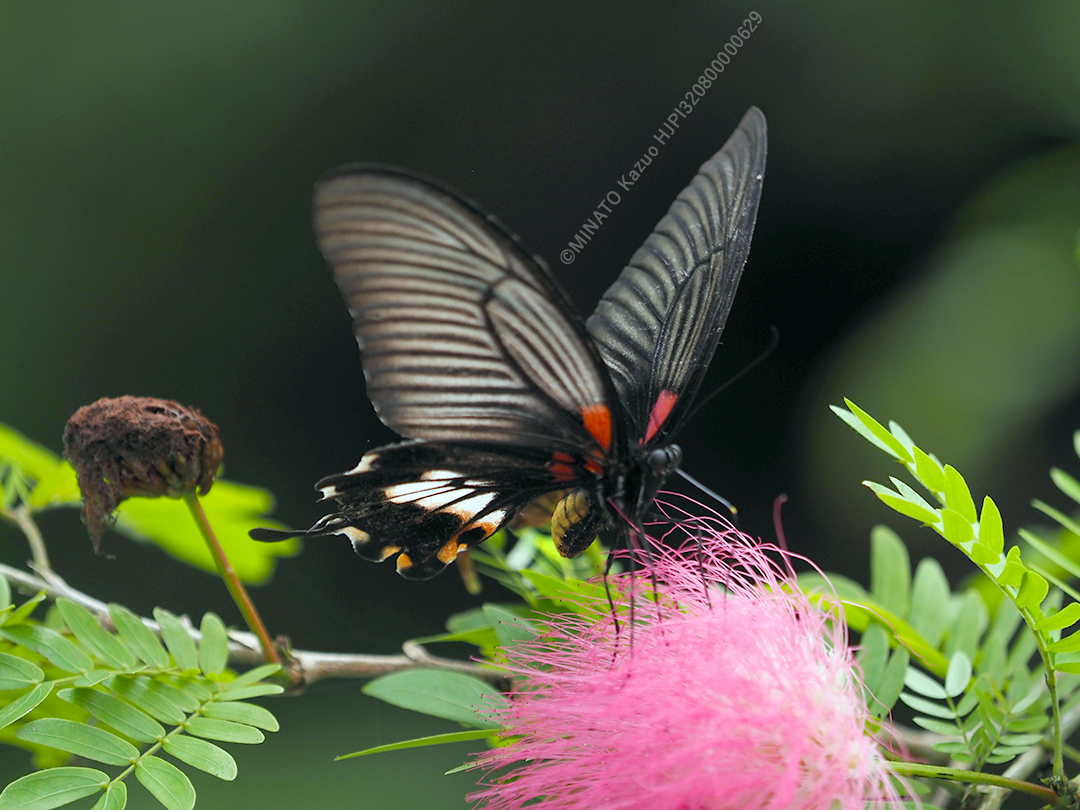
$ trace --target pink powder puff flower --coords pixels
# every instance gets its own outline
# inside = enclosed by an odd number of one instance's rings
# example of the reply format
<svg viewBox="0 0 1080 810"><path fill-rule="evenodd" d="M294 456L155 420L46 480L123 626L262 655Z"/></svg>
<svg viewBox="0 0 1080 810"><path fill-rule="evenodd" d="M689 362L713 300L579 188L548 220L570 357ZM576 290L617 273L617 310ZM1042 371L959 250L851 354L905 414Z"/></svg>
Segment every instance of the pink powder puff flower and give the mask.
<svg viewBox="0 0 1080 810"><path fill-rule="evenodd" d="M739 533L714 514L704 519L666 502L664 515L675 520L651 553L661 604L642 597L653 585L645 572L609 578L621 621L617 631L608 603L602 599L587 612L557 615L546 622L537 638L510 648L508 664L517 681L509 705L495 717L519 740L481 755L478 763L489 771L489 781L471 797L487 810L530 808L608 810L780 810L860 810L870 802L899 808L900 804L874 740L866 733L867 711L842 620L815 607L798 591L789 587L792 575L788 554ZM632 638L627 624L629 598L636 598Z"/></svg>

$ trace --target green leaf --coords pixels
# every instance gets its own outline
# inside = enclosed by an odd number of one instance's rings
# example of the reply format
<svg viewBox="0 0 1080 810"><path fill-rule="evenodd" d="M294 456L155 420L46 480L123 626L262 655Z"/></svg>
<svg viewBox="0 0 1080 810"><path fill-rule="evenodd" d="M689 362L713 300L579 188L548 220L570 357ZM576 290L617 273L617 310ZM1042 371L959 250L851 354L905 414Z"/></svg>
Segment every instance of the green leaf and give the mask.
<svg viewBox="0 0 1080 810"><path fill-rule="evenodd" d="M974 536L974 529L970 522L958 512L950 508L942 508L941 513L944 537L955 545L960 545L971 541Z"/></svg>
<svg viewBox="0 0 1080 810"><path fill-rule="evenodd" d="M913 459L901 442L897 439L879 423L852 402L845 398L844 402L850 410L850 414L834 406L830 406L834 413L869 441L904 463L911 463Z"/></svg>
<svg viewBox="0 0 1080 810"><path fill-rule="evenodd" d="M78 640L97 658L113 669L128 669L136 664L136 658L115 638L102 629L97 619L85 608L65 598L58 598L55 603L67 625Z"/></svg>
<svg viewBox="0 0 1080 810"><path fill-rule="evenodd" d="M49 507L80 504L82 497L79 488L75 471L67 461L61 461L52 471L40 479L30 494L28 503L32 510L38 511Z"/></svg>
<svg viewBox="0 0 1080 810"><path fill-rule="evenodd" d="M1076 623L1080 618L1080 605L1076 602L1071 602L1058 612L1049 615L1040 620L1036 624L1036 629L1046 632L1065 629Z"/></svg>
<svg viewBox="0 0 1080 810"><path fill-rule="evenodd" d="M1016 733L1038 732L1045 728L1049 723L1049 718L1044 715L1031 717L1014 719L1007 724L1006 728L1010 731ZM1014 712L1017 711L1014 707Z"/></svg>
<svg viewBox="0 0 1080 810"><path fill-rule="evenodd" d="M165 751L185 763L225 781L233 781L237 775L237 765L232 756L219 747L207 741L185 736L170 736L163 745Z"/></svg>
<svg viewBox="0 0 1080 810"><path fill-rule="evenodd" d="M226 690L219 695L218 699L222 701L239 701L257 697L281 694L285 690L282 686L275 684L263 683L241 688L231 688Z"/></svg>
<svg viewBox="0 0 1080 810"><path fill-rule="evenodd" d="M127 802L127 789L126 784L122 781L115 781L108 786L100 799L91 810L124 810Z"/></svg>
<svg viewBox="0 0 1080 810"><path fill-rule="evenodd" d="M0 611L12 605L12 599L10 586L6 578L0 573Z"/></svg>
<svg viewBox="0 0 1080 810"><path fill-rule="evenodd" d="M94 686L106 680L114 674L112 670L102 669L96 669L82 675L73 681L72 685L80 687L89 687Z"/></svg>
<svg viewBox="0 0 1080 810"><path fill-rule="evenodd" d="M1052 653L1058 653L1075 652L1080 651L1080 632L1074 632L1074 633L1060 640L1047 645L1047 650Z"/></svg>
<svg viewBox="0 0 1080 810"><path fill-rule="evenodd" d="M979 527L979 543L999 553L1004 553L1004 538L1002 518L996 503L987 495L984 499Z"/></svg>
<svg viewBox="0 0 1080 810"><path fill-rule="evenodd" d="M0 462L7 462L13 467L23 472L35 481L39 481L48 475L61 461L60 457L44 446L36 443L7 425L0 423Z"/></svg>
<svg viewBox="0 0 1080 810"><path fill-rule="evenodd" d="M50 693L53 686L52 682L46 682L38 685L0 709L0 729L19 719L37 707Z"/></svg>
<svg viewBox="0 0 1080 810"><path fill-rule="evenodd" d="M156 721L139 709L107 693L92 689L76 688L60 690L57 697L84 709L100 721L112 727L117 731L134 740L147 743L154 742L165 736L165 729Z"/></svg>
<svg viewBox="0 0 1080 810"><path fill-rule="evenodd" d="M974 523L977 518L974 502L967 484L962 475L951 465L945 464L944 469L945 486L944 493L946 505L957 512L970 523Z"/></svg>
<svg viewBox="0 0 1080 810"><path fill-rule="evenodd" d="M925 715L951 721L955 720L956 714L948 705L925 699L907 692L901 692L899 699L915 711ZM954 729L950 734L954 734L958 731Z"/></svg>
<svg viewBox="0 0 1080 810"><path fill-rule="evenodd" d="M279 731L279 723L272 713L263 707L255 704L240 702L226 702L224 703L212 703L203 708L203 715L208 718L236 722L273 732Z"/></svg>
<svg viewBox="0 0 1080 810"><path fill-rule="evenodd" d="M139 752L134 746L117 736L101 728L59 718L41 718L25 724L16 731L16 737L25 741L50 747L108 765L129 765L138 758Z"/></svg>
<svg viewBox="0 0 1080 810"><path fill-rule="evenodd" d="M59 767L36 772L20 778L8 785L0 795L0 810L52 810L102 790L110 781L106 774L96 769L77 767Z"/></svg>
<svg viewBox="0 0 1080 810"><path fill-rule="evenodd" d="M47 597L46 593L43 591L38 593L20 605L16 610L5 616L0 616L0 626L6 625L11 626L18 625L31 615L38 605L42 603Z"/></svg>
<svg viewBox="0 0 1080 810"><path fill-rule="evenodd" d="M1049 587L1047 580L1033 571L1025 570L1015 602L1022 608L1034 608L1039 606L1048 593Z"/></svg>
<svg viewBox="0 0 1080 810"><path fill-rule="evenodd" d="M935 492L943 492L945 485L945 480L942 466L934 459L918 447L912 447L913 455L916 467L916 474L919 479L929 489Z"/></svg>
<svg viewBox="0 0 1080 810"><path fill-rule="evenodd" d="M999 741L1002 746L1021 746L1029 748L1034 745L1041 743L1043 738L1042 734L1004 734Z"/></svg>
<svg viewBox="0 0 1080 810"><path fill-rule="evenodd" d="M186 626L172 613L162 608L155 608L153 613L161 628L161 636L178 667L183 671L198 670L198 663L196 646Z"/></svg>
<svg viewBox="0 0 1080 810"><path fill-rule="evenodd" d="M887 634L883 626L875 622L867 627L860 640L860 649L858 655L858 661L861 666L864 686L872 693L876 692L889 658L889 642Z"/></svg>
<svg viewBox="0 0 1080 810"><path fill-rule="evenodd" d="M275 674L282 668L277 664L265 664L260 666L239 675L227 685L226 691L247 687Z"/></svg>
<svg viewBox="0 0 1080 810"><path fill-rule="evenodd" d="M907 649L901 647L894 651L890 658L878 687L874 694L875 700L884 707L887 711L891 711L902 691L910 659L910 654Z"/></svg>
<svg viewBox="0 0 1080 810"><path fill-rule="evenodd" d="M263 742L265 738L261 730L239 723L203 717L192 717L184 725L185 729L192 735L227 742L245 744L257 744Z"/></svg>
<svg viewBox="0 0 1080 810"><path fill-rule="evenodd" d="M72 642L55 631L36 625L7 625L0 629L0 637L31 650L44 657L55 666L68 673L85 672L93 669L93 661Z"/></svg>
<svg viewBox="0 0 1080 810"><path fill-rule="evenodd" d="M595 583L574 579L562 579L544 574L533 569L529 569L521 572L522 576L533 585L541 596L551 600L558 606L574 612L587 615L595 613L598 605L603 605L607 610L607 599L603 586Z"/></svg>
<svg viewBox="0 0 1080 810"><path fill-rule="evenodd" d="M500 646L510 646L533 639L537 632L530 626L528 620L510 612L494 604L484 604L483 610L497 636Z"/></svg>
<svg viewBox="0 0 1080 810"><path fill-rule="evenodd" d="M956 724L944 721L918 716L912 718L915 724L929 731L945 736L960 737L961 733Z"/></svg>
<svg viewBox="0 0 1080 810"><path fill-rule="evenodd" d="M1076 502L1080 504L1080 481L1061 469L1055 467L1050 469L1050 476L1053 482L1061 492L1069 497Z"/></svg>
<svg viewBox="0 0 1080 810"><path fill-rule="evenodd" d="M1039 500L1033 500L1032 505L1037 509L1053 519L1068 531L1076 535L1080 535L1080 524L1069 517L1059 510Z"/></svg>
<svg viewBox="0 0 1080 810"><path fill-rule="evenodd" d="M164 689L167 685L142 676L134 678L116 676L110 680L112 691L131 702L155 719L173 725L180 725L186 717L185 707L178 704L172 694ZM174 692L179 692L173 687L168 687Z"/></svg>
<svg viewBox="0 0 1080 810"><path fill-rule="evenodd" d="M961 599L960 608L949 628L945 646L945 653L950 659L958 651L962 651L971 659L976 659L979 641L989 622L986 605L975 591L967 591Z"/></svg>
<svg viewBox="0 0 1080 810"><path fill-rule="evenodd" d="M877 603L899 616L905 616L908 610L911 573L908 552L898 535L888 527L879 525L873 528L871 534L871 595Z"/></svg>
<svg viewBox="0 0 1080 810"><path fill-rule="evenodd" d="M132 651L147 665L160 669L168 668L170 664L169 657L154 632L147 627L138 616L124 606L114 603L109 603L108 610L119 635Z"/></svg>
<svg viewBox="0 0 1080 810"><path fill-rule="evenodd" d="M203 685L206 681L195 680L186 678L179 679L173 678L182 692L183 692L197 704L202 704L219 694L218 690L212 691Z"/></svg>
<svg viewBox="0 0 1080 810"><path fill-rule="evenodd" d="M257 527L286 528L281 524L262 516L273 508L273 497L265 490L219 479L205 496L200 496L200 502L232 567L240 579L247 583L260 583L271 575L277 557L294 555L300 547L297 540L288 540L278 543L254 543L248 536L249 530ZM213 574L217 573L216 565L184 501L165 498L133 498L123 502L118 509L116 529L130 536L149 539L173 556Z"/></svg>
<svg viewBox="0 0 1080 810"><path fill-rule="evenodd" d="M486 730L470 730L429 736L374 747L335 757L335 761L350 759L374 754L408 749L491 738L494 732Z"/></svg>
<svg viewBox="0 0 1080 810"><path fill-rule="evenodd" d="M911 591L910 606L907 621L926 641L930 646L935 648L939 645L947 626L946 610L951 593L949 583L939 563L933 557L924 557L917 566Z"/></svg>
<svg viewBox="0 0 1080 810"><path fill-rule="evenodd" d="M201 639L198 650L198 660L200 669L208 676L220 675L226 669L229 653L227 631L223 621L215 614L208 612L203 616L200 627Z"/></svg>
<svg viewBox="0 0 1080 810"><path fill-rule="evenodd" d="M1023 575L1026 569L1020 559L1020 552L1019 547L1013 546L1009 550L1006 556L1006 564L1002 572L998 577L998 583L1004 587L1019 587L1022 581Z"/></svg>
<svg viewBox="0 0 1080 810"><path fill-rule="evenodd" d="M1080 579L1080 565L1065 554L1059 549L1043 540L1026 529L1020 529L1019 533L1023 539L1037 551L1053 563L1061 568L1071 576Z"/></svg>
<svg viewBox="0 0 1080 810"><path fill-rule="evenodd" d="M951 658L945 681L945 689L948 697L957 697L965 691L972 676L972 664L970 659L963 651L956 651Z"/></svg>
<svg viewBox="0 0 1080 810"><path fill-rule="evenodd" d="M940 518L937 512L930 511L921 506L910 502L883 486L870 481L862 481L863 485L872 490L879 499L888 506L899 513L929 525L933 525L939 522Z"/></svg>
<svg viewBox="0 0 1080 810"><path fill-rule="evenodd" d="M44 679L44 672L34 664L24 659L5 653L0 653L0 691L24 689L35 684L41 683Z"/></svg>
<svg viewBox="0 0 1080 810"><path fill-rule="evenodd" d="M916 669L909 667L905 676L905 686L919 695L938 700L944 700L948 695L944 687L935 680Z"/></svg>
<svg viewBox="0 0 1080 810"><path fill-rule="evenodd" d="M497 706L505 704L507 699L482 680L460 673L415 668L375 678L361 689L366 694L400 707L451 720L478 728L500 729L500 724L480 714L490 712Z"/></svg>
<svg viewBox="0 0 1080 810"><path fill-rule="evenodd" d="M169 810L192 810L195 804L196 796L194 788L184 773L170 763L157 757L151 756L142 759L136 766L135 772L137 778L157 800Z"/></svg>

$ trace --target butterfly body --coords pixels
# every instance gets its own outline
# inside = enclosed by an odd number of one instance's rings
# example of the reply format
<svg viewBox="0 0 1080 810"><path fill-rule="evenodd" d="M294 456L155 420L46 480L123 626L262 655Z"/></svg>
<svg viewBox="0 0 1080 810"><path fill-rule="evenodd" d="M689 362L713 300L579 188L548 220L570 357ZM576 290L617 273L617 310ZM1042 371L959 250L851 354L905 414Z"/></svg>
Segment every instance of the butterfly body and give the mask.
<svg viewBox="0 0 1080 810"><path fill-rule="evenodd" d="M638 526L660 487L681 461L681 450L670 439L687 413L723 328L746 257L756 215L765 161L765 118L753 107L723 149L702 167L585 322L580 318L542 261L496 220L452 191L398 168L366 165L344 167L328 174L316 188L314 229L347 303L362 356L368 395L383 423L409 440L368 451L354 469L318 482L323 495L339 507L300 535L344 534L364 558L381 561L397 555L397 571L408 578L425 579L439 572L463 550L490 537L529 502L558 492L551 532L559 551L569 557L583 552L601 530ZM261 529L251 533L256 539L275 540L293 534Z"/></svg>

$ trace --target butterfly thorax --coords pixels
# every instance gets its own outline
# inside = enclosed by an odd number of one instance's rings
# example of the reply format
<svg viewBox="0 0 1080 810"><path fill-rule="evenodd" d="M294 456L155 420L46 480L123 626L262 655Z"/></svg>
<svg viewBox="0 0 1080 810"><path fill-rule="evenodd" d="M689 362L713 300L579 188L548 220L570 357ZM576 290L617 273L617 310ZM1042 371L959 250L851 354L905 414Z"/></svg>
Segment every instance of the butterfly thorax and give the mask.
<svg viewBox="0 0 1080 810"><path fill-rule="evenodd" d="M568 557L578 556L591 544L601 530L609 527L611 511L605 506L610 503L618 517L638 525L666 479L677 469L682 459L682 450L677 444L662 447L632 446L627 464L617 466L603 479L598 479L596 487L579 487L567 493L559 500L552 514L551 527L552 537L560 553Z"/></svg>

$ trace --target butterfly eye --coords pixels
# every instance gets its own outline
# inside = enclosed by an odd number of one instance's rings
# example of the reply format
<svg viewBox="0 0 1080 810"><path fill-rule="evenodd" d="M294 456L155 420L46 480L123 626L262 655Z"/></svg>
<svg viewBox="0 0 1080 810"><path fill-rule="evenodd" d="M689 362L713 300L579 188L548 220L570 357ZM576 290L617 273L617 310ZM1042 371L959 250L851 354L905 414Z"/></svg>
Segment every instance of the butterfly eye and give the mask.
<svg viewBox="0 0 1080 810"><path fill-rule="evenodd" d="M667 447L654 449L649 454L647 458L647 463L651 471L658 476L663 476L671 472L678 467L682 459L682 453L681 448L677 445L671 445Z"/></svg>

